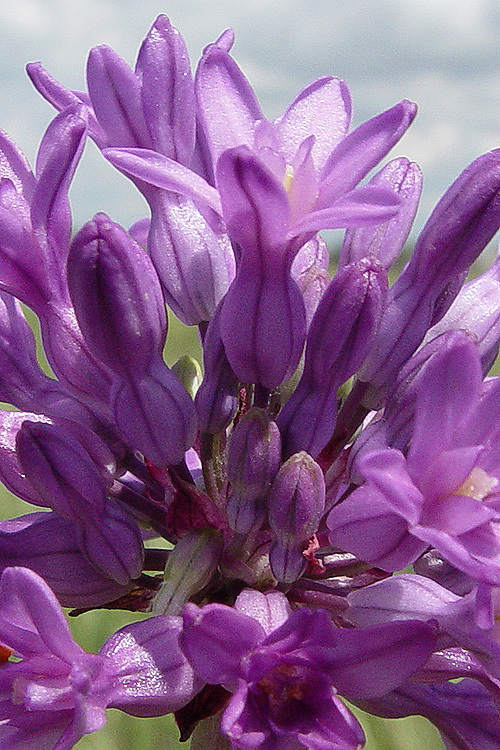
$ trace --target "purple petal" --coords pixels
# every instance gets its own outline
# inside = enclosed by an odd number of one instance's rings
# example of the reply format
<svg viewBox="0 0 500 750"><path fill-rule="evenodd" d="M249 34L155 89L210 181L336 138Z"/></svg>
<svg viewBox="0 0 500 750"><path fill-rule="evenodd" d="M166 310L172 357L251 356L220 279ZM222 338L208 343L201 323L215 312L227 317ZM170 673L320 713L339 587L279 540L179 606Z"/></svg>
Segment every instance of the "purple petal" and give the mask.
<svg viewBox="0 0 500 750"><path fill-rule="evenodd" d="M465 331L476 341L481 359L483 372L488 373L497 355L500 341L500 258L498 257L491 267L484 273L464 285L451 306L442 319L429 329L424 340L424 344L444 332L458 329Z"/></svg>
<svg viewBox="0 0 500 750"><path fill-rule="evenodd" d="M390 267L403 248L408 236L417 209L422 187L422 174L417 164L402 157L393 160L374 176L369 184L389 187L397 194L401 201L401 205L396 215L386 223L374 227L370 226L347 230L342 247L339 262L340 267L351 262L358 261L364 257L376 257L386 269Z"/></svg>
<svg viewBox="0 0 500 750"><path fill-rule="evenodd" d="M373 349L359 376L381 389L387 390L393 383L400 369L421 342L427 330L441 318L452 303L462 284L469 267L500 226L500 150L494 150L476 159L455 181L437 205L418 239L410 262L391 289L388 302Z"/></svg>
<svg viewBox="0 0 500 750"><path fill-rule="evenodd" d="M403 619L422 620L450 618L457 615L461 609L462 597L458 596L430 579L412 574L401 574L375 583L362 589L351 592L348 596L349 608L348 617L355 625L363 627Z"/></svg>
<svg viewBox="0 0 500 750"><path fill-rule="evenodd" d="M183 39L165 15L160 15L153 24L140 49L135 72L141 79L141 97L144 116L155 150L183 164L189 164L194 147L195 131L195 99L189 59Z"/></svg>
<svg viewBox="0 0 500 750"><path fill-rule="evenodd" d="M292 276L297 280L305 272L309 269L317 266L325 271L328 271L330 260L328 245L317 235L302 246L295 256L292 265Z"/></svg>
<svg viewBox="0 0 500 750"><path fill-rule="evenodd" d="M196 423L194 405L185 388L162 362L158 362L144 376L117 383L112 398L112 406L117 426L129 442L149 460L159 467L179 464L183 459L185 453L194 441L196 433Z"/></svg>
<svg viewBox="0 0 500 750"><path fill-rule="evenodd" d="M75 107L64 111L55 118L49 126L41 143L37 157L37 172L38 178L31 206L31 215L34 231L41 241L47 242L47 253L50 273L60 276L70 239L71 227L71 216L68 195L69 186L83 150L86 124L82 117L81 107Z"/></svg>
<svg viewBox="0 0 500 750"><path fill-rule="evenodd" d="M103 403L107 405L111 384L110 371L90 351L80 329L73 306L66 302L66 304L36 307L36 311L40 318L40 325L44 351L51 367L58 378L71 392L75 392L87 402L90 395L91 403L98 404L101 411Z"/></svg>
<svg viewBox="0 0 500 750"><path fill-rule="evenodd" d="M227 225L229 235L249 253L257 246L265 246L275 254L282 252L288 230L289 216L289 207L287 195L283 186L265 166L246 148L236 148L226 151L219 161L217 167L217 182L222 202L224 219Z"/></svg>
<svg viewBox="0 0 500 750"><path fill-rule="evenodd" d="M149 218L145 217L136 221L129 227L128 232L132 239L144 248L146 248L148 236L150 229L151 222Z"/></svg>
<svg viewBox="0 0 500 750"><path fill-rule="evenodd" d="M227 427L235 415L238 404L238 380L228 362L220 332L220 321L221 305L219 305L207 328L203 344L204 378L196 394L195 401L200 430L210 434L217 434Z"/></svg>
<svg viewBox="0 0 500 750"><path fill-rule="evenodd" d="M147 149L121 148L107 148L103 152L107 159L121 171L154 186L165 190L172 191L201 203L221 215L220 199L217 191L206 182L203 178L169 157Z"/></svg>
<svg viewBox="0 0 500 750"><path fill-rule="evenodd" d="M0 400L13 404L19 409L27 411L39 405L42 390L54 385L56 390L58 385L43 373L37 362L34 336L25 318L20 305L17 300L8 294L0 293Z"/></svg>
<svg viewBox="0 0 500 750"><path fill-rule="evenodd" d="M105 45L92 48L89 54L87 66L87 81L90 98L97 118L108 138L110 145L117 146L147 148L151 148L151 140L143 114L139 79L120 56L116 52Z"/></svg>
<svg viewBox="0 0 500 750"><path fill-rule="evenodd" d="M59 517L55 514L42 512L33 514L9 521L0 522L0 570L15 565L31 569L45 580L56 595L62 606L69 607L94 607L107 603L124 595L130 590L130 585L124 586L102 574L83 556L76 538L74 524Z"/></svg>
<svg viewBox="0 0 500 750"><path fill-rule="evenodd" d="M312 156L312 151L314 144L314 136L309 136L300 146L291 167L293 175L287 190L290 207L291 223L299 222L303 216L311 211L315 204L317 196L317 178ZM280 176L282 172L278 171L276 175Z"/></svg>
<svg viewBox="0 0 500 750"><path fill-rule="evenodd" d="M337 405L337 390L357 369L368 352L373 334L380 318L386 283L385 275L377 265L366 261L343 268L335 277L321 299L308 332L303 374L296 389L276 419L282 434L285 456L304 449L316 458L331 436L335 425Z"/></svg>
<svg viewBox="0 0 500 750"><path fill-rule="evenodd" d="M68 260L68 284L83 333L94 355L119 373L130 371L137 373L146 369L152 359L160 355L166 333L166 314L160 286L155 270L147 253L133 241L123 228L113 222L104 214L97 214L92 221L85 224L73 241Z"/></svg>
<svg viewBox="0 0 500 750"><path fill-rule="evenodd" d="M325 507L325 484L321 468L308 453L302 451L291 457L283 464L272 485L267 500L269 525L272 533L272 543L269 554L269 560L273 574L279 582L291 583L300 577L304 570L306 561L302 553L308 540L317 532Z"/></svg>
<svg viewBox="0 0 500 750"><path fill-rule="evenodd" d="M236 277L224 300L221 315L221 334L228 359L234 372L242 382L262 384L265 388L274 388L291 375L299 360L305 335L305 311L300 291L291 277L285 239L288 222L288 202L285 191L270 172L245 148L225 152L218 163L218 181L229 235L241 245L242 254Z"/></svg>
<svg viewBox="0 0 500 750"><path fill-rule="evenodd" d="M24 421L28 419L31 423L37 421L47 423L51 421L46 417L36 414L12 411L0 411L0 479L12 493L32 504L43 505L43 500L24 474L19 461L16 450L16 437Z"/></svg>
<svg viewBox="0 0 500 750"><path fill-rule="evenodd" d="M0 279L0 286L2 290L14 295L34 309L38 310L44 307L47 297L47 291L53 280L48 278L45 259L40 247L32 233L31 228L24 215L17 215L12 211L12 207L7 208L0 204L0 228L1 232L0 247L1 270ZM5 197L5 186L8 181L4 181L1 186L1 198ZM57 271L56 280L61 275Z"/></svg>
<svg viewBox="0 0 500 750"><path fill-rule="evenodd" d="M297 277L296 281L302 294L305 308L306 320L306 326L309 331L312 320L320 302L324 295L330 283L330 277L327 271L320 267L316 266L312 266Z"/></svg>
<svg viewBox="0 0 500 750"><path fill-rule="evenodd" d="M18 653L24 656L43 654L48 651L66 661L80 657L81 650L73 640L61 608L54 595L45 582L33 572L25 568L14 567L3 571L0 583L0 641Z"/></svg>
<svg viewBox="0 0 500 750"><path fill-rule="evenodd" d="M276 591L271 591L264 593L255 590L245 589L238 595L234 606L237 611L251 617L259 623L263 629L266 635L268 635L283 624L291 614L291 609L288 601L283 593Z"/></svg>
<svg viewBox="0 0 500 750"><path fill-rule="evenodd" d="M235 35L233 29L229 28L223 31L216 40L213 44L228 53L230 52L235 40ZM208 45L204 48L203 53L206 53L211 46L212 45Z"/></svg>
<svg viewBox="0 0 500 750"><path fill-rule="evenodd" d="M385 156L401 137L414 119L416 112L416 105L409 101L404 100L392 108L362 124L342 140L332 152L324 168L317 208L322 209L336 201L342 193L352 190L359 181Z"/></svg>
<svg viewBox="0 0 500 750"><path fill-rule="evenodd" d="M239 676L241 659L265 638L264 630L255 619L224 605L210 604L200 609L195 605L187 604L184 609L184 629L181 636L181 647L194 669L207 683L235 686Z"/></svg>
<svg viewBox="0 0 500 750"><path fill-rule="evenodd" d="M421 465L417 463L415 467L410 467L410 471L420 490L426 499L426 504L430 509L439 503L439 499L451 495L456 491L460 494L465 494L465 492L459 492L459 488L465 483L470 481L470 476L484 450L482 446L467 446L443 452L437 455L428 470L423 470ZM480 505L476 497L475 502Z"/></svg>
<svg viewBox="0 0 500 750"><path fill-rule="evenodd" d="M142 543L137 524L118 506L114 506L106 500L106 487L97 468L88 454L72 436L54 425L25 421L17 436L16 445L20 462L28 479L48 506L76 525L76 534L81 550L102 573L125 585L140 574L142 567Z"/></svg>
<svg viewBox="0 0 500 750"><path fill-rule="evenodd" d="M357 627L377 624L385 622L417 619L422 621L437 620L441 629L452 636L457 643L471 650L487 667L490 672L498 676L500 647L490 639L484 629L477 626L478 616L482 614L476 591L464 597L455 594L427 577L410 574L401 574L350 593L348 597L349 609L346 616ZM491 621L487 625L487 630L491 630Z"/></svg>
<svg viewBox="0 0 500 750"><path fill-rule="evenodd" d="M243 145L253 147L255 121L264 119L258 102L250 85L232 58L222 48L212 45L207 48L196 73L195 83L198 102L201 112L201 117L210 145L214 165L224 150Z"/></svg>
<svg viewBox="0 0 500 750"><path fill-rule="evenodd" d="M89 98L88 94L67 89L49 74L38 61L27 65L26 70L29 77L37 90L54 108L60 112L71 106L84 104L84 118L88 120L89 136L95 141L99 148L104 148L107 144L107 137L102 127L98 123Z"/></svg>
<svg viewBox="0 0 500 750"><path fill-rule="evenodd" d="M51 714L47 718L44 712L37 712L34 718L30 715L30 723L23 716L23 726L16 726L11 723L2 725L2 738L0 742L0 750L24 750L32 744L34 736L40 747L45 747L56 750L71 750L76 740L71 727L71 715L65 712L55 720Z"/></svg>
<svg viewBox="0 0 500 750"><path fill-rule="evenodd" d="M297 236L322 229L330 229L348 227L356 227L377 224L391 219L397 214L401 204L399 199L394 191L383 186L375 186L367 185L353 190L338 198L331 206L313 211L295 223L291 231L291 236Z"/></svg>
<svg viewBox="0 0 500 750"><path fill-rule="evenodd" d="M325 750L333 745L329 743L336 743L332 746L349 750L357 750L364 745L366 739L362 728L356 718L337 696L332 696L332 709L317 722L320 726L308 732L303 732L298 735L301 742L300 750L305 746L313 750Z"/></svg>
<svg viewBox="0 0 500 750"><path fill-rule="evenodd" d="M479 157L464 170L446 192L436 206L418 239L411 260L398 285L404 288L409 282L423 284L434 289L437 298L432 323L437 322L451 304L462 283L456 284L467 272L471 264L494 235L500 224L500 148Z"/></svg>
<svg viewBox="0 0 500 750"><path fill-rule="evenodd" d="M6 178L12 181L16 189L26 200L30 200L35 186L35 180L28 162L25 156L10 138L0 130L0 179Z"/></svg>
<svg viewBox="0 0 500 750"><path fill-rule="evenodd" d="M227 291L235 273L235 262L234 253L227 235L215 233L191 199L158 190L150 202L152 215L148 246L151 258L154 264L164 291L167 303L176 315L189 326L212 319L218 304Z"/></svg>
<svg viewBox="0 0 500 750"><path fill-rule="evenodd" d="M480 465L488 471L489 467L492 471L499 465L497 442L496 436L500 427L500 377L490 377L483 382L480 400L464 419L460 426L459 434L455 440L455 444L483 444L488 446L488 450L481 456Z"/></svg>
<svg viewBox="0 0 500 750"><path fill-rule="evenodd" d="M17 435L16 447L20 462L26 476L47 506L52 508L61 516L78 523L81 516L99 514L103 511L105 503L105 488L104 483L96 467L84 449L70 434L51 424L25 420Z"/></svg>
<svg viewBox="0 0 500 750"><path fill-rule="evenodd" d="M464 679L458 684L451 684L427 686L417 686L409 683L388 696L361 703L361 707L370 712L385 717L396 718L418 714L426 717L438 727L447 750L497 750L500 740L500 721L497 710L486 690L474 680Z"/></svg>
<svg viewBox="0 0 500 750"><path fill-rule="evenodd" d="M290 457L281 467L271 487L267 501L269 512L269 525L276 538L286 540L292 539L296 542L305 542L316 532L324 510L325 494L325 486L323 474L320 467L307 452L302 451Z"/></svg>
<svg viewBox="0 0 500 750"><path fill-rule="evenodd" d="M402 684L411 674L424 665L434 649L436 634L435 628L417 621L384 624L365 629L339 630L337 638L338 646L334 649L335 657L332 679L339 693L349 698L364 699L383 695Z"/></svg>
<svg viewBox="0 0 500 750"><path fill-rule="evenodd" d="M158 716L175 711L188 703L201 688L203 684L193 671L179 647L179 637L182 627L181 617L153 617L145 621L129 624L112 635L98 652L109 660L116 675L113 688L108 700L109 706L118 708L132 715L142 717Z"/></svg>
<svg viewBox="0 0 500 750"><path fill-rule="evenodd" d="M406 460L400 451L389 448L363 455L359 460L357 468L367 480L369 484L374 486L379 491L393 511L401 515L411 523L416 523L419 519L423 503L422 495L409 474Z"/></svg>
<svg viewBox="0 0 500 750"><path fill-rule="evenodd" d="M281 149L287 159L287 163L291 164L300 145L304 139L311 135L316 137L312 152L314 164L318 172L322 169L331 152L344 137L349 127L351 114L351 104L349 90L344 81L331 77L325 77L316 80L302 89L280 118L276 122L277 131L282 143Z"/></svg>
<svg viewBox="0 0 500 750"><path fill-rule="evenodd" d="M76 530L76 536L81 550L98 571L125 587L131 580L139 577L143 567L143 551L141 534L136 522L119 506L115 505L113 501L108 501L103 515L96 519L81 520Z"/></svg>
<svg viewBox="0 0 500 750"><path fill-rule="evenodd" d="M480 362L475 345L466 338L454 346L436 353L427 366L420 379L417 399L415 425L409 455L410 464L423 470L442 451L452 447L451 443L453 435L460 423L477 402L481 393L482 377Z"/></svg>
<svg viewBox="0 0 500 750"><path fill-rule="evenodd" d="M242 534L246 534L263 520L265 513L264 499L279 469L281 461L281 440L278 427L265 410L253 407L246 413L233 430L229 438L227 454L227 473L232 489L226 508L229 523L232 528Z"/></svg>
<svg viewBox="0 0 500 750"><path fill-rule="evenodd" d="M473 578L496 586L500 585L500 539L494 527L498 524L483 524L456 538L448 531L421 525L416 526L411 530L415 536L420 538L429 545L439 550L450 563Z"/></svg>
<svg viewBox="0 0 500 750"><path fill-rule="evenodd" d="M374 489L364 486L359 488L340 504L334 507L328 516L329 540L331 544L343 550L351 552L361 559L390 572L399 571L414 561L424 552L428 545L410 534L407 522L388 507L383 496Z"/></svg>
<svg viewBox="0 0 500 750"><path fill-rule="evenodd" d="M31 206L31 216L35 233L42 232L51 246L52 252L64 253L68 245L71 231L71 216L68 199L68 188L83 150L86 123L82 116L82 106L68 108L55 117L46 131L37 154L36 167L38 178Z"/></svg>

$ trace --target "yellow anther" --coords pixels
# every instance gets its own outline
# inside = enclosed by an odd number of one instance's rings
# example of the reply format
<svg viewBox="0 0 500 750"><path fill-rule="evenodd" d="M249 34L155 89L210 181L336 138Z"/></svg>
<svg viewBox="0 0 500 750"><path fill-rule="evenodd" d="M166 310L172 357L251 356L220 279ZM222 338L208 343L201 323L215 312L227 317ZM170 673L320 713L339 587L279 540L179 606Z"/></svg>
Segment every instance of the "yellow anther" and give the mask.
<svg viewBox="0 0 500 750"><path fill-rule="evenodd" d="M288 194L292 186L293 178L294 172L293 174L293 169L290 165L286 165L285 172L283 180L283 185Z"/></svg>
<svg viewBox="0 0 500 750"><path fill-rule="evenodd" d="M459 488L455 490L454 494L458 495L467 496L479 501L482 501L498 483L497 479L489 475L482 469L478 467L474 467L469 475Z"/></svg>

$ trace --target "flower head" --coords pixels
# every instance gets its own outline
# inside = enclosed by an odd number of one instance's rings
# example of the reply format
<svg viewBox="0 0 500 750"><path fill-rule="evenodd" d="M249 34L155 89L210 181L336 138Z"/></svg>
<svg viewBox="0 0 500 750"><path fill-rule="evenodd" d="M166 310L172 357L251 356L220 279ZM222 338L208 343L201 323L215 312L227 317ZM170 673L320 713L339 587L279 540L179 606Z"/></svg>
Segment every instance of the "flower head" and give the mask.
<svg viewBox="0 0 500 750"><path fill-rule="evenodd" d="M0 478L11 491L40 511L0 523L0 750L65 750L104 724L107 706L141 717L175 713L184 740L194 731L193 747L231 750L360 750L365 734L342 698L391 717L417 711L434 721L452 750L498 747L500 649L494 621L500 587L499 378L485 378L500 344L498 262L478 280L461 288L471 264L500 226L500 149L479 157L457 178L432 213L404 270L390 287L386 274L405 245L423 184L419 167L404 156L377 167L409 127L417 108L406 99L351 130L351 103L347 84L329 75L304 87L278 120L267 120L250 85L230 53L234 35L227 31L205 49L193 77L184 41L165 16L159 16L142 43L134 70L106 45L89 51L86 94L65 89L38 64L28 66L36 87L59 111L41 141L34 172L8 137L0 133L0 396L18 410L0 412ZM151 214L126 230L100 211L72 237L69 187L87 137L141 190ZM72 639L59 606L106 607L142 612L145 618L116 631L95 655L84 652ZM171 367L164 360L168 323L166 306L187 325L198 326L204 366L185 356ZM40 318L42 344L55 376L43 373L20 300ZM338 269L331 279L328 249L319 231L346 228ZM473 706L453 721L469 697ZM485 728L473 728L476 708ZM438 685L465 676L474 681ZM412 563L414 572L391 576Z"/></svg>

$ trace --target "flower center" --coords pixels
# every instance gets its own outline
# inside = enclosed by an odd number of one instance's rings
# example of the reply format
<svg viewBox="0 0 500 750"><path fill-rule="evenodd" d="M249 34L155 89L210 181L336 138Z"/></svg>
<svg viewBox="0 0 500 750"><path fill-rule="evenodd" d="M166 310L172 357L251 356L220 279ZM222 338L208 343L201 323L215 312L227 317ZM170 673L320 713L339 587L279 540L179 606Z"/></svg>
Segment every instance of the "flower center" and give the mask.
<svg viewBox="0 0 500 750"><path fill-rule="evenodd" d="M283 179L283 185L287 193L289 193L293 183L294 171L292 166L287 164L285 168L285 171Z"/></svg>
<svg viewBox="0 0 500 750"><path fill-rule="evenodd" d="M314 712L314 702L310 693L319 687L317 679L309 668L297 665L281 664L268 671L255 685L256 691L255 695L259 703L264 704L264 710L268 712L276 724L289 731L295 728L306 725L311 721L311 717ZM319 694L322 692L320 687Z"/></svg>
<svg viewBox="0 0 500 750"><path fill-rule="evenodd" d="M290 665L280 665L269 672L257 683L258 687L266 694L271 705L277 706L278 705L283 706L283 704L293 700L302 700L304 693L297 667Z"/></svg>
<svg viewBox="0 0 500 750"><path fill-rule="evenodd" d="M469 475L456 491L454 494L470 497L481 502L490 493L492 489L498 485L498 479L489 475L482 469L478 467L474 467Z"/></svg>

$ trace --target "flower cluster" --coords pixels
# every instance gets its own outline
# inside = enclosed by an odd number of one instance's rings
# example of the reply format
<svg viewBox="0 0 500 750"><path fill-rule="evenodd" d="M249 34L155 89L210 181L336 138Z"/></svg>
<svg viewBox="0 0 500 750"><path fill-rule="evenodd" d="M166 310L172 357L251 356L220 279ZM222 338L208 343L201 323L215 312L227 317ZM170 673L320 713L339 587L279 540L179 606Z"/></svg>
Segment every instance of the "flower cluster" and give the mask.
<svg viewBox="0 0 500 750"><path fill-rule="evenodd" d="M360 186L405 133L417 109L406 100L351 130L350 92L343 82L328 75L305 87L277 121L266 120L249 84L230 54L234 36L227 31L205 49L193 77L181 35L160 15L144 39L134 71L108 46L91 49L87 70L88 93L69 91L36 62L27 68L35 87L59 111L41 140L34 171L6 134L0 136L0 399L15 408L0 412L0 477L6 487L38 510L0 524L0 750L65 750L104 724L106 706L144 717L174 713L183 739L193 738L191 747L242 750L356 750L364 745L363 729L342 699L386 718L422 714L437 726L448 750L497 750L500 737L500 378L487 376L500 344L500 261L474 281L464 283L471 265L500 227L500 148L479 157L456 179L435 208L416 242L412 258L391 287L386 275L406 243L421 192L421 171L405 157L390 160ZM148 203L150 216L126 230L100 212L73 236L68 190L88 136L95 141L104 158L131 179ZM72 640L60 605L80 611L105 606L143 612L145 618L116 632L96 654L87 654ZM166 305L185 325L198 326L204 365L184 356L170 370L162 359L167 333ZM20 302L37 314L46 357L56 377L43 374ZM346 229L337 271L331 279L328 253L320 229Z"/></svg>

